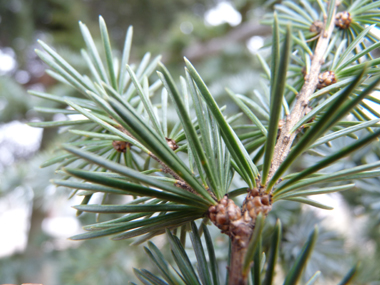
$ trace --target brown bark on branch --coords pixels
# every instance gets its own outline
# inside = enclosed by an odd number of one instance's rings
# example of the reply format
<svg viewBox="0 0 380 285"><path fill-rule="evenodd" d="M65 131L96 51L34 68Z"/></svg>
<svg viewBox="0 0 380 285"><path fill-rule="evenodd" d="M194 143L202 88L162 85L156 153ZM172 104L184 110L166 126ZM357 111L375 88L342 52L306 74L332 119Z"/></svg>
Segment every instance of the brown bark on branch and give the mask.
<svg viewBox="0 0 380 285"><path fill-rule="evenodd" d="M231 253L230 264L228 269L229 271L229 277L228 284L245 285L247 284L247 278L242 274L243 270L243 266L244 258L246 254L247 250L247 247L241 247L236 241L235 243L232 239L231 244ZM250 239L246 237L247 241L246 240L247 245ZM252 229L250 232L251 232L252 235Z"/></svg>
<svg viewBox="0 0 380 285"><path fill-rule="evenodd" d="M335 7L331 23L329 27L321 32L318 42L313 55L310 69L310 73L305 75L305 82L300 92L298 93L295 104L290 114L286 117L285 122L281 129L281 132L276 144L273 158L267 181L270 181L276 171L287 156L298 131L291 132L294 126L307 114L308 110L309 97L312 95L316 88L318 83L318 77L324 60L323 58L326 51L335 25L334 24L336 9Z"/></svg>

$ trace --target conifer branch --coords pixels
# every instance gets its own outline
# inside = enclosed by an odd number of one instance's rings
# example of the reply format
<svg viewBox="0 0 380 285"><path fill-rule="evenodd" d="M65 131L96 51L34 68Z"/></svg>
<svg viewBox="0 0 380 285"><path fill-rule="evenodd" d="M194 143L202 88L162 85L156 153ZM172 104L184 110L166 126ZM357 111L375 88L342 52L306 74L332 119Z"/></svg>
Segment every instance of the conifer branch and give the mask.
<svg viewBox="0 0 380 285"><path fill-rule="evenodd" d="M170 175L175 179L178 181L175 183L175 187L176 186L194 194L197 194L181 177L170 168L163 162L152 153L150 151L149 156L160 164L162 168L162 172L166 173ZM175 141L171 139L166 138L169 147L174 150L179 147L175 144ZM121 126L119 126L118 129L127 135L136 140L137 140L133 135L124 128Z"/></svg>
<svg viewBox="0 0 380 285"><path fill-rule="evenodd" d="M292 132L293 127L300 121L300 119L306 115L310 109L308 108L309 99L315 90L318 83L318 76L320 72L322 64L324 63L324 56L327 50L334 28L334 22L332 19L329 26L322 31L321 31L318 42L313 55L310 69L310 73L305 75L305 82L301 90L298 94L293 108L290 114L286 118L284 124L280 130L280 134L275 147L274 154L267 181L269 181L274 177L277 170L288 154L294 140L299 130ZM265 187L265 192L270 192L277 181L270 181ZM335 18L336 10L335 6L332 17L333 20ZM327 20L325 18L325 26Z"/></svg>

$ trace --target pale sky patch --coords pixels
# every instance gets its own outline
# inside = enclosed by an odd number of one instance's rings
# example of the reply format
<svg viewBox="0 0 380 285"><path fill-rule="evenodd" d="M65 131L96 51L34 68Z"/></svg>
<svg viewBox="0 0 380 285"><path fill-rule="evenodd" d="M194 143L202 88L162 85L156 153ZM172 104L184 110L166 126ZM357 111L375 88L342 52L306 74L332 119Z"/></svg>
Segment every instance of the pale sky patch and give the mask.
<svg viewBox="0 0 380 285"><path fill-rule="evenodd" d="M227 23L231 25L232 26L236 26L241 23L242 19L241 14L228 2L221 2L214 8L213 8L206 12L205 16L205 20L207 24L214 26L221 25L219 24Z"/></svg>

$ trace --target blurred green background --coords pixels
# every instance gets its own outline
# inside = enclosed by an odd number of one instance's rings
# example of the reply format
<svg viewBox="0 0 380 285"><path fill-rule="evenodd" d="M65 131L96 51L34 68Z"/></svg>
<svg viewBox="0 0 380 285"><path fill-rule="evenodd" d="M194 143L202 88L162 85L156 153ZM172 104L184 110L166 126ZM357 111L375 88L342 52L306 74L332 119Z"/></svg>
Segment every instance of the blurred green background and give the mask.
<svg viewBox="0 0 380 285"><path fill-rule="evenodd" d="M136 281L132 272L133 267L153 268L147 263L142 247L129 247L130 241L112 242L105 238L83 242L72 242L66 238L80 231L80 225L94 222L94 216L89 214L75 218L75 210L69 207L81 202L74 198L68 201L69 190L55 188L48 181L54 174L54 166L42 169L38 167L50 157L64 137L58 136L58 129L33 129L24 124L29 121L59 119L60 113L45 117L33 110L33 106L47 106L47 102L32 97L25 90L32 89L56 94L75 95L74 90L60 84L43 72L46 67L35 55L34 49L38 47L36 40L41 39L56 49L65 59L82 72L87 72L80 50L84 45L77 22L83 21L89 28L95 38L100 39L97 16L102 15L107 24L116 54L122 48L127 28L133 24L134 30L132 61L138 61L148 51L154 56L162 53L164 62L174 74L183 74L183 56L187 57L195 64L220 105L227 104L227 112L234 113L239 111L228 99L224 90L226 86L238 93L251 95L260 84L260 65L254 53L270 39L271 31L269 27L259 25L259 20L265 12L271 11L275 1L253 0L222 1L214 0L128 0L0 0L0 283L20 284L27 282L41 283L46 285L65 284L125 284L129 281ZM358 259L363 260L361 284L379 285L380 273L377 265L379 250L380 193L377 186L379 181L374 179L365 182L349 192L326 197L337 209L328 214L290 203L279 203L270 214L267 225L268 235L277 218L282 220L284 227L281 261L283 270L288 269L315 224L319 224L322 229L318 244L306 274L312 274L319 268L322 272L321 284L332 284ZM335 168L343 168L345 163L360 164L365 160L379 159L380 150L376 147L351 157ZM221 270L225 272L226 237L217 235L217 230L213 229ZM166 246L165 237L159 237L154 240L157 246L165 251ZM259 52L265 57L270 53L265 49ZM335 146L344 145L343 139ZM281 281L281 271L277 278ZM303 161L297 167L302 168Z"/></svg>

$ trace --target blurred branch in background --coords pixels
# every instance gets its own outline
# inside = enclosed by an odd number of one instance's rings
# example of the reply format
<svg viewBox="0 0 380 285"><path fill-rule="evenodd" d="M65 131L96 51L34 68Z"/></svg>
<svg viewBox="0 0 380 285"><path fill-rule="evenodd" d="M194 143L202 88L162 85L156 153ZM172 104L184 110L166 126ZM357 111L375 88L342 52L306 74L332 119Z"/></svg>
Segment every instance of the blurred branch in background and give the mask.
<svg viewBox="0 0 380 285"><path fill-rule="evenodd" d="M227 46L231 44L242 43L244 44L247 40L254 36L268 37L271 33L271 26L264 26L256 22L248 22L242 24L238 26L222 37L212 39L207 42L200 42L192 44L184 49L183 55L191 61L198 61L209 56L214 56L223 51ZM164 54L163 60L165 60L168 56Z"/></svg>

